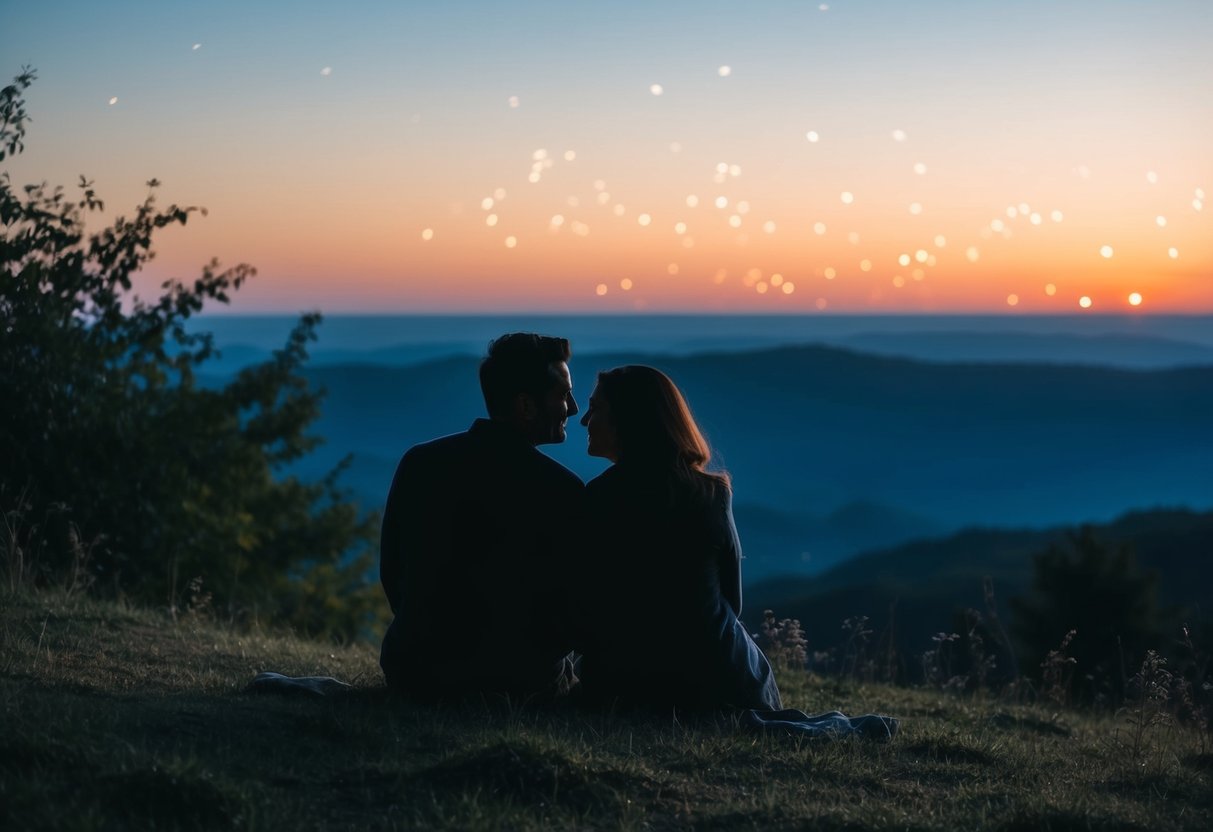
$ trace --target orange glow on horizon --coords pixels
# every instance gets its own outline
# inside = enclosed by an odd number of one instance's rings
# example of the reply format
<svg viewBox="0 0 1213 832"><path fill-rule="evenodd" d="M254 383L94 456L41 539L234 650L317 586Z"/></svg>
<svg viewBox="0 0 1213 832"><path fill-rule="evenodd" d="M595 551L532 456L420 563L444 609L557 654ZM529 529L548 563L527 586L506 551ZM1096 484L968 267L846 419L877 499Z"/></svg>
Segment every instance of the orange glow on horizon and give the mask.
<svg viewBox="0 0 1213 832"><path fill-rule="evenodd" d="M171 234L146 282L168 275L188 276L218 248L242 250L261 273L236 299L241 306L263 307L286 290L321 307L344 311L527 308L579 311L661 311L818 312L858 312L873 311L1069 313L1083 295L1104 311L1193 312L1213 309L1209 288L1199 278L1213 263L1213 246L1194 240L1202 225L1200 214L1175 215L1162 227L1151 209L1129 217L1112 210L1083 211L1061 197L946 213L911 214L899 200L871 198L846 205L824 193L797 200L737 199L708 187L693 201L684 192L622 195L604 182L582 179L579 190L571 184L532 194L521 186L485 188L440 212L423 212L413 205L404 217L386 204L299 224L264 222L212 210L208 218ZM750 269L783 276L792 288L765 292L741 279ZM1148 293L1149 303L1129 303L1131 292Z"/></svg>
<svg viewBox="0 0 1213 832"><path fill-rule="evenodd" d="M283 310L488 312L498 309L625 311L1072 313L1084 296L1098 312L1213 312L1213 230L1207 205L1213 161L1206 147L1213 120L1197 86L1174 81L1213 66L1204 51L1213 23L1186 4L1155 4L1149 12L1082 2L1047 10L1008 7L998 28L976 7L927 3L892 16L853 4L829 12L752 4L726 22L711 14L692 15L706 35L695 49L674 41L658 53L636 49L639 20L574 6L547 23L561 38L481 24L439 5L418 21L404 6L354 12L315 27L307 61L276 37L277 16L265 13L242 27L200 24L165 7L163 23L183 27L177 46L162 44L164 29L87 8L54 23L73 36L54 36L45 12L28 9L0 34L0 45L20 43L45 73L31 90L28 151L4 163L14 182L71 183L81 171L92 177L110 212L130 215L153 175L163 182L159 204L205 205L210 215L164 233L139 288L147 296L167 277L191 278L211 258L256 265L259 275L233 299L238 311ZM99 28L128 51L129 67L92 45ZM941 34L946 48L906 52L907 38ZM687 23L667 8L645 10L645 26ZM426 48L403 50L393 33L417 30ZM1028 35L1033 45L1031 65L1020 63ZM822 75L822 60L846 70Z"/></svg>

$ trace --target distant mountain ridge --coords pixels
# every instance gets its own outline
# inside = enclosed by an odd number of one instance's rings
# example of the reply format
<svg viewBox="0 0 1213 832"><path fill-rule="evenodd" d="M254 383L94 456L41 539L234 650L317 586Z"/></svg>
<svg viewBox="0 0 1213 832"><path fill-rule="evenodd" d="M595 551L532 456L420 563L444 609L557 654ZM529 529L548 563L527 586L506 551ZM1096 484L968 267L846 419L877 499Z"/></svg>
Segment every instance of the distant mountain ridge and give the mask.
<svg viewBox="0 0 1213 832"><path fill-rule="evenodd" d="M721 463L733 474L739 528L754 578L791 571L812 574L862 549L974 525L1039 527L1107 519L1137 505L1213 506L1213 367L1145 371L1035 364L944 364L868 355L838 348L810 346L746 352L675 356L632 353L574 356L571 366L578 400L584 405L597 371L628 362L659 365L682 386ZM381 507L399 454L414 443L466 428L483 410L474 357L452 357L405 367L343 366L309 368L308 375L330 391L317 432L329 441L304 471L319 473L349 451L355 458L347 481L369 506ZM604 462L585 455L585 433L573 419L566 444L543 449L587 480L604 469ZM848 529L830 514L855 504L881 507Z"/></svg>
<svg viewBox="0 0 1213 832"><path fill-rule="evenodd" d="M1082 335L974 330L970 331L870 332L833 336L822 333L807 333L797 338L782 334L730 334L666 339L659 348L642 350L647 354L685 357L701 353L748 352L799 346L834 346L876 355L949 363L1027 363L1076 364L1131 369L1158 369L1189 366L1213 366L1213 347L1180 339L1141 334L1104 334ZM454 356L476 357L483 353L487 340L451 337L422 341L407 341L375 347L328 346L322 341L312 349L311 366L366 364L377 366L407 366ZM224 346L211 371L231 372L272 355L272 348L233 341ZM616 352L618 348L598 344L587 347L574 345L579 356Z"/></svg>
<svg viewBox="0 0 1213 832"><path fill-rule="evenodd" d="M1213 365L1213 348L1190 342L1154 336L1113 334L1091 335L1040 334L1028 336L1014 331L992 332L963 331L957 332L895 333L881 332L863 333L847 337L842 344L866 353L943 362L974 362L1076 364L1138 369L1155 369L1171 367Z"/></svg>
<svg viewBox="0 0 1213 832"><path fill-rule="evenodd" d="M859 552L871 550L904 541L936 534L942 530L938 523L903 510L866 501L855 501L823 515L778 511L754 502L740 502L740 495L734 505L735 520L743 535L743 547L747 574L817 573Z"/></svg>

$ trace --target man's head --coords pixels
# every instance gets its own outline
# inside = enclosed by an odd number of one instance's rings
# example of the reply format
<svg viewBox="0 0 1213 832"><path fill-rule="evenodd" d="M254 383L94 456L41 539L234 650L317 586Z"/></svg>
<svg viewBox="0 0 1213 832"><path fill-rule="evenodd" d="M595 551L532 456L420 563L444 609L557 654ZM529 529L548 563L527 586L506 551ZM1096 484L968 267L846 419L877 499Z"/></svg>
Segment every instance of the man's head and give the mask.
<svg viewBox="0 0 1213 832"><path fill-rule="evenodd" d="M531 333L509 333L491 342L479 370L481 387L490 419L515 425L534 445L563 442L565 438L565 420L579 411L572 394L572 384L567 363L571 352L567 339L543 336Z"/></svg>

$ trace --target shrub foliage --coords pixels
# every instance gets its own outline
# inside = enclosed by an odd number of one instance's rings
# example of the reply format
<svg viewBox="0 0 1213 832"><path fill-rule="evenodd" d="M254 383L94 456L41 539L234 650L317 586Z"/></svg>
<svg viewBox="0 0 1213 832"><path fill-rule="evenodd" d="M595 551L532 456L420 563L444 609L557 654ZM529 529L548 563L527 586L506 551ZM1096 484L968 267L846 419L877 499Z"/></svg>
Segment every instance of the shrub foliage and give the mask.
<svg viewBox="0 0 1213 832"><path fill-rule="evenodd" d="M300 374L321 316L304 314L274 358L246 369L218 390L199 384L195 371L216 352L210 334L189 331L186 323L207 304L224 303L256 271L244 263L224 270L213 260L192 283L168 280L155 300L144 300L133 292L132 279L153 257L152 238L161 227L183 225L201 208L156 204L154 179L141 206L97 233L85 233L85 216L104 207L89 181L81 177L78 196L45 183L15 188L7 172L0 174L0 411L0 558L11 586L62 582L71 587L85 586L179 609L201 588L212 598L211 609L229 615L284 620L309 632L352 635L369 625L379 597L366 580L378 518L362 514L337 484L340 466L319 483L302 482L289 469L320 441L305 432L318 415L322 395ZM23 94L35 78L27 68L0 92L0 161L22 151L28 120Z"/></svg>
<svg viewBox="0 0 1213 832"><path fill-rule="evenodd" d="M1127 669L1135 666L1148 648L1159 643L1161 620L1156 603L1156 574L1139 572L1131 548L1123 544L1114 549L1097 538L1090 525L1071 535L1069 548L1054 545L1034 558L1033 593L1025 598L1012 599L1017 635L1024 650L1024 668L1032 668L1032 657L1047 656L1042 668L1046 693L1062 702L1071 694L1080 702L1105 701L1116 704L1124 698ZM1062 673L1065 663L1074 665L1070 672Z"/></svg>

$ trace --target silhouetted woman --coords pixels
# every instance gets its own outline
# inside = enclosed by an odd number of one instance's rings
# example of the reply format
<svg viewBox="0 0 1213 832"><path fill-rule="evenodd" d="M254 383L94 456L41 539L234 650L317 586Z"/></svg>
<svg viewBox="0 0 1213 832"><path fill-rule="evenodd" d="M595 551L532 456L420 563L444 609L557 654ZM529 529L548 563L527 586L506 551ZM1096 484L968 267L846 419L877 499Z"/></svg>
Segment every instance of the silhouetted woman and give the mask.
<svg viewBox="0 0 1213 832"><path fill-rule="evenodd" d="M770 665L738 620L741 607L740 546L732 516L730 483L725 475L706 471L711 453L680 391L666 375L651 367L632 365L601 372L581 423L588 429L588 454L607 458L615 464L587 484L589 555L582 608L583 637L581 675L584 698L599 703L699 710L732 707L772 710L782 707Z"/></svg>

